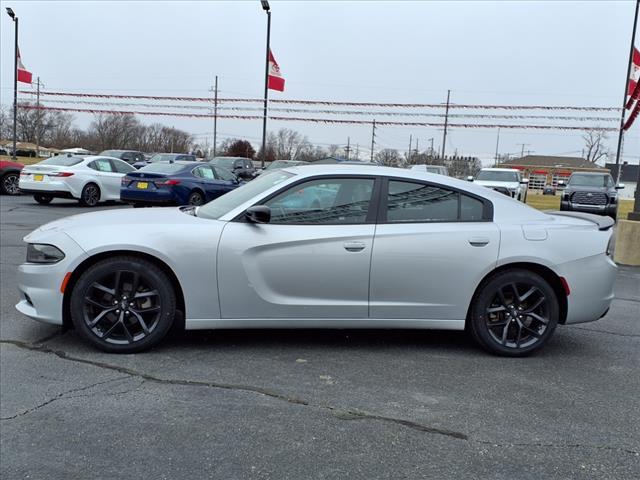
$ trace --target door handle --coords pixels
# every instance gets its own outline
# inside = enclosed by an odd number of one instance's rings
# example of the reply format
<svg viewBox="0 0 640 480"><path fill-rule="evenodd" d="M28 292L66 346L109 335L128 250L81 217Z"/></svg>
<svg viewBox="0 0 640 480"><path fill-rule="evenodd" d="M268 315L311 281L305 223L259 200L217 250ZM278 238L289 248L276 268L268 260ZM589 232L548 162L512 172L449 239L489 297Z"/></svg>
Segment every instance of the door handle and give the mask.
<svg viewBox="0 0 640 480"><path fill-rule="evenodd" d="M365 243L361 242L346 242L344 245L345 250L349 251L350 252L358 252L364 250L366 246Z"/></svg>
<svg viewBox="0 0 640 480"><path fill-rule="evenodd" d="M469 238L469 243L473 246L477 247L481 247L486 245L490 243L490 239L487 237L477 236L473 236Z"/></svg>

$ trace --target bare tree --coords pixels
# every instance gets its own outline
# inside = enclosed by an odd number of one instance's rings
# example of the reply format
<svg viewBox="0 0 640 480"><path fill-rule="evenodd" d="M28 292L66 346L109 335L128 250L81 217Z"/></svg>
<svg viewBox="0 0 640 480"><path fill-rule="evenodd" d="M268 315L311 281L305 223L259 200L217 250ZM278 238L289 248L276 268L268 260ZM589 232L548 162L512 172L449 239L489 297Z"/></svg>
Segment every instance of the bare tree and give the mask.
<svg viewBox="0 0 640 480"><path fill-rule="evenodd" d="M387 166L393 166L391 167L399 166L402 161L402 159L398 151L394 149L383 149L375 155L376 161L381 164Z"/></svg>
<svg viewBox="0 0 640 480"><path fill-rule="evenodd" d="M607 134L605 130L596 128L588 130L583 137L585 144L585 160L591 163L595 164L602 160L607 158L609 154L608 148L606 147L605 142L608 138Z"/></svg>
<svg viewBox="0 0 640 480"><path fill-rule="evenodd" d="M136 148L134 144L140 136L140 124L133 114L117 115L111 115L101 114L96 116L89 128L88 133L93 143L89 147L96 150Z"/></svg>

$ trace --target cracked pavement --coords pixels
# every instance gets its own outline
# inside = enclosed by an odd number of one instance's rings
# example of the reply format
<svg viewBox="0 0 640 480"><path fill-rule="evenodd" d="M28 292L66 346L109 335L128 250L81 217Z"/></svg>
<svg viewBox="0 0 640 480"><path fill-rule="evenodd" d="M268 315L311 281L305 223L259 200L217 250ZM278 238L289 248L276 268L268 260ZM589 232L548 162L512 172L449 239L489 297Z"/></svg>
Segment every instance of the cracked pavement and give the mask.
<svg viewBox="0 0 640 480"><path fill-rule="evenodd" d="M30 197L1 197L0 317L0 477L4 478L291 478L425 478L540 479L553 478L636 479L640 474L640 268L620 268L614 304L608 315L598 322L560 328L539 355L521 360L493 357L476 348L461 332L408 331L253 331L189 332L175 336L153 351L134 355L108 355L93 349L72 332L31 321L14 310L16 269L26 254L20 238L36 227L54 219L86 211L73 202L56 200L49 206L36 205ZM114 204L99 208L128 208Z"/></svg>

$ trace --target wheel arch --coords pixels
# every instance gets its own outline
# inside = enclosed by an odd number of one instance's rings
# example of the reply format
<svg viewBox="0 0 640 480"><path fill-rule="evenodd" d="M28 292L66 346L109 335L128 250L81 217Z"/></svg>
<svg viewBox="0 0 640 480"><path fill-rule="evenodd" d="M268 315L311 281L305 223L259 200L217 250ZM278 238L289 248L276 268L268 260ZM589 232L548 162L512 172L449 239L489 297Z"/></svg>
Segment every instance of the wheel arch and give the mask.
<svg viewBox="0 0 640 480"><path fill-rule="evenodd" d="M174 289L176 296L176 305L181 314L176 317L174 322L174 326L184 330L184 321L186 310L183 291L176 274L164 261L151 254L134 250L123 250L125 249L101 252L91 256L79 264L73 271L65 287L65 291L63 297L63 324L64 328L73 328L70 312L70 303L71 293L80 276L93 265L100 261L110 257L121 256L137 257L148 261L154 264L164 272L170 280Z"/></svg>
<svg viewBox="0 0 640 480"><path fill-rule="evenodd" d="M515 262L501 265L486 274L479 283L473 295L467 311L466 321L468 321L473 304L483 285L491 278L497 274L507 270L518 269L530 271L539 275L548 283L554 291L558 299L560 315L558 324L565 324L567 316L568 306L567 295L561 278L552 270L548 267L541 264L530 262Z"/></svg>

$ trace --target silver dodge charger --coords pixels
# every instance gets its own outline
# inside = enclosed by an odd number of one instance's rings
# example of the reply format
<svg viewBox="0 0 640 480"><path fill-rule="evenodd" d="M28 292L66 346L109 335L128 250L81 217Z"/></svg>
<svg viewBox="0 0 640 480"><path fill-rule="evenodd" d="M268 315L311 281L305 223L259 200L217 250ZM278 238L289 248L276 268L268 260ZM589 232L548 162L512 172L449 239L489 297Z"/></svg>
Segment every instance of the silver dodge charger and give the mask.
<svg viewBox="0 0 640 480"><path fill-rule="evenodd" d="M188 329L289 328L467 329L480 346L496 354L519 357L536 351L551 337L557 325L594 321L605 315L612 301L616 267L610 256L613 220L578 212L543 213L484 187L440 175L385 167L348 165L324 165L287 168L269 173L198 208L192 207L102 211L69 217L45 225L26 236L27 261L19 267L20 312L39 321L74 327L82 336L104 351L128 353L142 351L159 343L179 321Z"/></svg>

